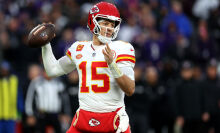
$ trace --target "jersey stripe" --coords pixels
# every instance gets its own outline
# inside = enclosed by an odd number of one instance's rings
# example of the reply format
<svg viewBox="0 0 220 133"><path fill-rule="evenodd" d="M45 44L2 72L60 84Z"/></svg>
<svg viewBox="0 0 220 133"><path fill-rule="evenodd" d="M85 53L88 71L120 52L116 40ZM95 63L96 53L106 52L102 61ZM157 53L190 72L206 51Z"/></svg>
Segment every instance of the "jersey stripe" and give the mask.
<svg viewBox="0 0 220 133"><path fill-rule="evenodd" d="M119 59L121 60L117 60L116 63L123 61L129 61L133 63L135 63L135 61L130 59Z"/></svg>
<svg viewBox="0 0 220 133"><path fill-rule="evenodd" d="M68 49L68 51L67 50L66 54L72 61L71 53Z"/></svg>
<svg viewBox="0 0 220 133"><path fill-rule="evenodd" d="M121 61L129 61L133 63L137 62L136 61L134 56L133 55L123 54L122 55L118 55L117 60L116 58L116 63L120 62Z"/></svg>
<svg viewBox="0 0 220 133"><path fill-rule="evenodd" d="M116 61L119 60L123 59L127 59L134 60L135 62L135 58L131 57L119 57L121 58L117 58Z"/></svg>
<svg viewBox="0 0 220 133"><path fill-rule="evenodd" d="M118 55L117 58L122 57L131 57L135 58L135 56L126 54L120 54L122 55Z"/></svg>

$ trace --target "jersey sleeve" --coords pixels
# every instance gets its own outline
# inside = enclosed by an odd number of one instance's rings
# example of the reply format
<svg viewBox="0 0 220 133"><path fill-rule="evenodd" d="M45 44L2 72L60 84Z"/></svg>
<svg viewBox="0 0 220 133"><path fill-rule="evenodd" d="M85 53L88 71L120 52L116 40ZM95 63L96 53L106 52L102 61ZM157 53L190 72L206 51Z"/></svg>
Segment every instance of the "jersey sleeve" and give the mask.
<svg viewBox="0 0 220 133"><path fill-rule="evenodd" d="M79 42L76 42L72 44L70 48L68 48L67 52L66 50L66 54L73 62L74 57L73 59L74 55L74 51L77 51L75 50L78 43Z"/></svg>
<svg viewBox="0 0 220 133"><path fill-rule="evenodd" d="M129 43L122 42L121 46L120 44L120 49L118 51L117 56L115 60L116 64L117 62L118 67L130 67L134 68L136 60L135 57L135 51L132 45Z"/></svg>

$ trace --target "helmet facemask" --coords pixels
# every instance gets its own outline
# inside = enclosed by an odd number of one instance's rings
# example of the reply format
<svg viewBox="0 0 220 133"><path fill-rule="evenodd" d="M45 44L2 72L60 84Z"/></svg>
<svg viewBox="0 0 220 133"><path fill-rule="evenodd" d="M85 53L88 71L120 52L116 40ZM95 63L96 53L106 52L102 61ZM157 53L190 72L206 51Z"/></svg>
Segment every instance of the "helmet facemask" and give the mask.
<svg viewBox="0 0 220 133"><path fill-rule="evenodd" d="M111 43L111 41L115 39L117 36L118 32L120 28L121 19L113 16L101 15L97 14L99 15L95 15L97 16L93 18L93 23L94 21L95 26L93 30L93 33L96 34L100 42L101 41L103 43ZM113 28L113 32L111 37L108 37L106 36L108 28L112 29L109 27L101 26L104 27L106 29L105 36L101 35L101 27L99 23L99 22L103 20L109 20L114 22L115 23L115 27Z"/></svg>

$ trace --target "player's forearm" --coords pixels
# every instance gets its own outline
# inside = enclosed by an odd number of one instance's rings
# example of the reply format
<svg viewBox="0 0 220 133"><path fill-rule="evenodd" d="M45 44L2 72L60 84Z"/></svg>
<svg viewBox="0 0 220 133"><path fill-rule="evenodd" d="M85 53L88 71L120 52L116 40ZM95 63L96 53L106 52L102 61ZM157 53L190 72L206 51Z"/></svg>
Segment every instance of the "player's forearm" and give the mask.
<svg viewBox="0 0 220 133"><path fill-rule="evenodd" d="M132 80L120 70L115 62L111 62L113 63L109 64L109 67L113 75L113 76L120 87L125 93L127 96L131 96L134 93L135 89L135 84L134 80ZM126 69L125 67L124 69Z"/></svg>
<svg viewBox="0 0 220 133"><path fill-rule="evenodd" d="M120 87L125 93L128 97L129 96L133 95L133 94L135 90L135 82L129 78L129 77L124 74L120 77L119 78L115 78L116 81Z"/></svg>
<svg viewBox="0 0 220 133"><path fill-rule="evenodd" d="M65 74L65 73L61 67L58 61L55 57L52 51L51 45L49 44L48 44L42 47L42 55L44 67L49 77L55 77L60 76Z"/></svg>

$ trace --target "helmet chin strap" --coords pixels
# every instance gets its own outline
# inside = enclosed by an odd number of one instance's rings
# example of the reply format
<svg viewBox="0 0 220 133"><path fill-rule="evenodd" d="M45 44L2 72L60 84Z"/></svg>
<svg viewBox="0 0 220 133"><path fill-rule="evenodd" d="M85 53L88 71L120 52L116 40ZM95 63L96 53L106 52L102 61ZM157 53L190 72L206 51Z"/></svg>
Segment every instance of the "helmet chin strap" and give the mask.
<svg viewBox="0 0 220 133"><path fill-rule="evenodd" d="M108 43L108 44L112 42L111 39L112 38L105 37L101 35L98 35L98 37L99 41L100 41L105 44Z"/></svg>

